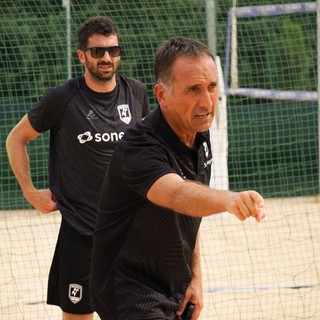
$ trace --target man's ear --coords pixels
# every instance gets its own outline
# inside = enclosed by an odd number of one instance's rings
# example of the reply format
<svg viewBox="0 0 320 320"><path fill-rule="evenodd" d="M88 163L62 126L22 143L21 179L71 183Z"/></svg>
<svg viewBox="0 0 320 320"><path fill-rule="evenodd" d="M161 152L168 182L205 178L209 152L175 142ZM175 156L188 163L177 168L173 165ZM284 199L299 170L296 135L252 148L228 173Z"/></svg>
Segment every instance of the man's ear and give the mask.
<svg viewBox="0 0 320 320"><path fill-rule="evenodd" d="M77 51L77 55L79 59L79 60L83 65L85 62L85 54L83 50L78 49Z"/></svg>
<svg viewBox="0 0 320 320"><path fill-rule="evenodd" d="M154 93L160 106L166 107L166 96L167 95L166 88L160 84L156 84L154 87Z"/></svg>

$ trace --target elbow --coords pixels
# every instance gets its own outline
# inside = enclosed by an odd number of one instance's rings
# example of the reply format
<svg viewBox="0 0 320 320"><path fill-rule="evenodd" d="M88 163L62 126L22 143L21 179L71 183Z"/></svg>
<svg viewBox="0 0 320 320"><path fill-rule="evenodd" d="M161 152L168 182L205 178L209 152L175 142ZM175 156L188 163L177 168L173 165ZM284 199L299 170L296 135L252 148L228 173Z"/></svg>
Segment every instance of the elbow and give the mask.
<svg viewBox="0 0 320 320"><path fill-rule="evenodd" d="M7 153L9 153L10 150L12 145L12 133L10 132L7 137L6 140L5 144L6 146Z"/></svg>
<svg viewBox="0 0 320 320"><path fill-rule="evenodd" d="M10 160L12 157L13 153L17 153L20 150L26 147L26 143L25 145L21 140L18 139L16 134L14 133L16 132L11 131L8 135L5 142L6 146L6 150L9 158Z"/></svg>

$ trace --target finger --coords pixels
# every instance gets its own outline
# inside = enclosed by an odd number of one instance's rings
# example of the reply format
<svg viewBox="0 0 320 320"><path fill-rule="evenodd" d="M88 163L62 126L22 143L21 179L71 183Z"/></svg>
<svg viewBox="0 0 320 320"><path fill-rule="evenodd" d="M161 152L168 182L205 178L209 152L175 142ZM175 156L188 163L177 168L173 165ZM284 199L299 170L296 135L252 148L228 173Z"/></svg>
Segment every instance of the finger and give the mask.
<svg viewBox="0 0 320 320"><path fill-rule="evenodd" d="M233 211L232 214L234 214L237 218L238 219L241 221L245 221L246 219L246 217L245 217L241 214L240 209L237 209L237 211Z"/></svg>
<svg viewBox="0 0 320 320"><path fill-rule="evenodd" d="M179 308L176 310L176 314L177 316L181 316L183 313L187 304L188 300L184 299L181 304Z"/></svg>
<svg viewBox="0 0 320 320"><path fill-rule="evenodd" d="M251 216L251 212L249 207L247 205L245 200L244 202L240 203L238 207L238 208L240 212L240 213L244 218L245 219Z"/></svg>
<svg viewBox="0 0 320 320"><path fill-rule="evenodd" d="M257 192L253 191L251 191L250 194L252 200L255 204L256 206L256 208L259 212L264 206L264 200L262 196Z"/></svg>
<svg viewBox="0 0 320 320"><path fill-rule="evenodd" d="M247 208L242 207L242 212L247 218L250 216L256 217L260 212L262 207L263 207L263 198L257 192L253 191L249 191L242 194L242 198Z"/></svg>
<svg viewBox="0 0 320 320"><path fill-rule="evenodd" d="M197 320L199 318L202 308L201 308L197 305L195 305L194 312L193 310L192 317L191 316L190 320Z"/></svg>
<svg viewBox="0 0 320 320"><path fill-rule="evenodd" d="M261 222L261 220L263 220L266 216L266 214L262 211L255 217L257 218L255 218L257 222Z"/></svg>
<svg viewBox="0 0 320 320"><path fill-rule="evenodd" d="M264 208L264 201L262 198L262 201L261 201L257 203L256 202L256 207L259 212L262 212Z"/></svg>
<svg viewBox="0 0 320 320"><path fill-rule="evenodd" d="M240 213L244 218L245 219L251 217L249 216L254 216L256 215L255 210L255 204L252 198L251 199L250 191L245 191L240 193L240 196L238 200L237 206Z"/></svg>
<svg viewBox="0 0 320 320"><path fill-rule="evenodd" d="M259 222L263 219L265 215L263 214L264 202L263 197L258 193L254 191L248 191L246 192L242 192L241 195L241 199L243 202L238 205L238 207L242 215L246 218L250 217L251 216L255 217L257 222Z"/></svg>

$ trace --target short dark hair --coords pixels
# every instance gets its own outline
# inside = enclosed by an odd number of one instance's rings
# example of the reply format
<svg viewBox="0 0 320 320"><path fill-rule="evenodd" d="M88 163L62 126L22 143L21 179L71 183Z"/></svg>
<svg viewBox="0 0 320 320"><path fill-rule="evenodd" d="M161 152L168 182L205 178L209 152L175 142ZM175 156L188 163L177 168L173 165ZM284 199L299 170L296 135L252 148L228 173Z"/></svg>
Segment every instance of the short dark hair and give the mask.
<svg viewBox="0 0 320 320"><path fill-rule="evenodd" d="M79 28L77 33L78 39L78 49L82 50L86 49L88 44L88 40L92 35L97 34L108 36L112 35L116 35L118 39L119 42L120 40L119 32L114 22L110 19L106 17L98 16L90 19L84 22Z"/></svg>
<svg viewBox="0 0 320 320"><path fill-rule="evenodd" d="M155 57L154 70L156 83L168 84L170 80L173 80L171 73L173 64L178 57L183 56L195 57L202 54L206 54L214 60L214 56L210 50L206 45L202 43L197 40L190 38L181 36L177 36L171 38L160 45L157 50Z"/></svg>

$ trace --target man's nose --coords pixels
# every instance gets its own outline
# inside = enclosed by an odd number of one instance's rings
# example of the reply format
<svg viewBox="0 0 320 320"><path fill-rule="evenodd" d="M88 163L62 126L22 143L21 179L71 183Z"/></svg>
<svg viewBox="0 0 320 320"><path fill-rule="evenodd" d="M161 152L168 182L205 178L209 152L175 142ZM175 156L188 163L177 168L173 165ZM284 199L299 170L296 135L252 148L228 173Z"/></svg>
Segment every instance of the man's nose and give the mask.
<svg viewBox="0 0 320 320"><path fill-rule="evenodd" d="M200 100L200 106L205 107L211 107L212 105L213 98L213 94L212 93L208 91L204 91L201 95Z"/></svg>

